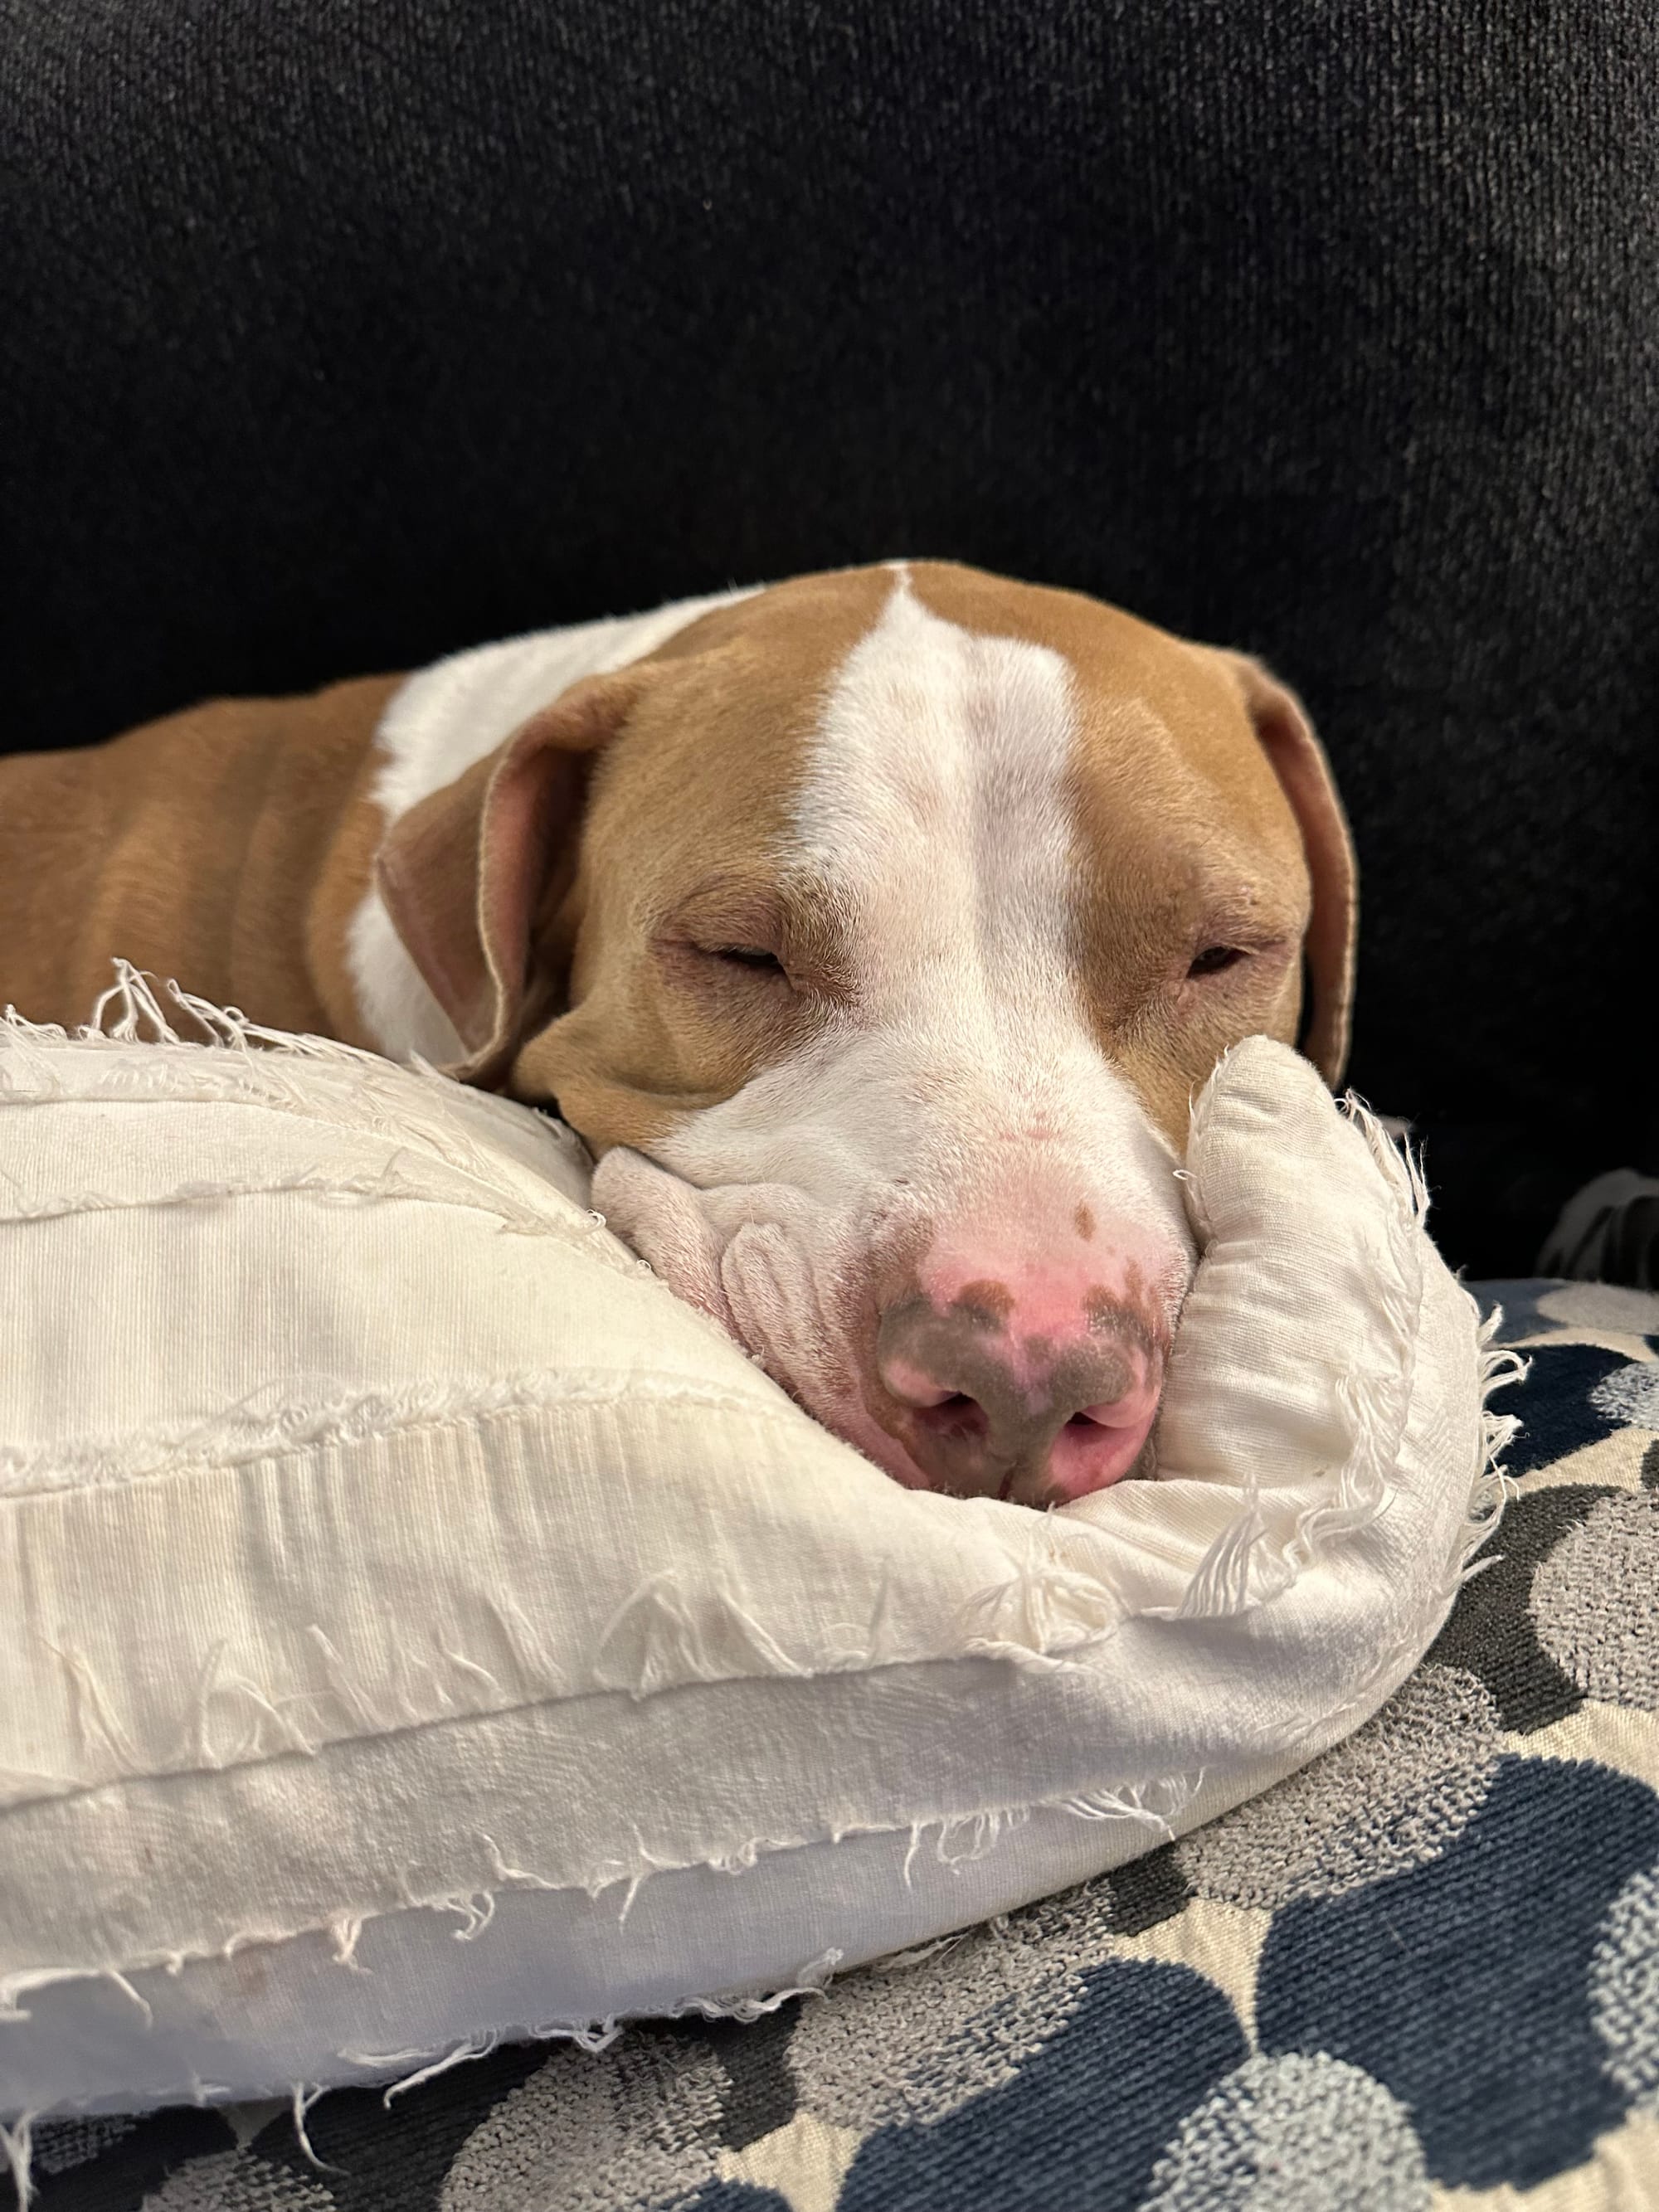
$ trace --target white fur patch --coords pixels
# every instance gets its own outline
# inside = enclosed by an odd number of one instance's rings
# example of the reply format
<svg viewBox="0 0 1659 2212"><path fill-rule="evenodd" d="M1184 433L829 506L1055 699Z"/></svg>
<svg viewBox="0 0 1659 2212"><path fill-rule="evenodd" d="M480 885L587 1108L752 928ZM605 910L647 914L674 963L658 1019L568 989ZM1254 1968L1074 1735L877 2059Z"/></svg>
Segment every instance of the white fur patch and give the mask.
<svg viewBox="0 0 1659 2212"><path fill-rule="evenodd" d="M902 1016L919 989L931 996L945 963L957 1017L1002 1028L1011 1014L1049 994L1067 969L1073 833L1064 781L1075 735L1072 673L1061 654L1023 641L970 632L933 613L915 597L902 565L880 619L845 662L815 747L797 811L797 860L850 891L866 917L860 932L886 1013Z"/></svg>
<svg viewBox="0 0 1659 2212"><path fill-rule="evenodd" d="M752 595L757 586L678 602L650 612L534 633L454 654L412 676L395 694L382 718L375 744L383 763L373 793L388 824L499 746L520 725L584 677L612 672L642 658L705 613ZM378 1047L396 1059L415 1053L441 1066L462 1057L462 1043L399 939L376 889L371 886L353 918L348 934L347 965L360 1007Z"/></svg>

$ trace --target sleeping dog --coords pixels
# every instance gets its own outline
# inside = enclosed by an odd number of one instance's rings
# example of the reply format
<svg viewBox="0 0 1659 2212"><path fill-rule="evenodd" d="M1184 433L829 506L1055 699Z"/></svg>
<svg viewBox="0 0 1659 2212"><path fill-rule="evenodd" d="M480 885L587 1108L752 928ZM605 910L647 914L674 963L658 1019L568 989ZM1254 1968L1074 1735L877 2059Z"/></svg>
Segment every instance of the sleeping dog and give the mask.
<svg viewBox="0 0 1659 2212"><path fill-rule="evenodd" d="M818 1418L905 1484L1045 1504L1081 1496L1142 1467L1194 1251L1177 1183L1191 1095L1231 1044L1252 1032L1296 1040L1334 1083L1346 1048L1357 899L1351 842L1324 757L1295 698L1253 659L1179 640L1097 601L946 564L902 562L827 574L479 648L406 678L349 682L307 698L210 702L93 750L0 763L0 995L34 1018L84 1020L118 954L270 1025L322 1032L559 1109L598 1158L593 1202L675 1290L718 1320Z"/></svg>

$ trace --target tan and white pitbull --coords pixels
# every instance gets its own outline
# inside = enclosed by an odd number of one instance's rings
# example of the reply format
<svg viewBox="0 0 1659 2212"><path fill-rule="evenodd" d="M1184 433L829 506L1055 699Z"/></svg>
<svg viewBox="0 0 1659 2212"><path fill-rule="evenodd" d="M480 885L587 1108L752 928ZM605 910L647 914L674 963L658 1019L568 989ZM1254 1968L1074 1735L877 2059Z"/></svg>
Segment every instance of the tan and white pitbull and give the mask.
<svg viewBox="0 0 1659 2212"><path fill-rule="evenodd" d="M411 678L345 683L308 698L211 702L94 750L0 763L0 996L36 1018L85 1019L115 954L274 1026L324 1032L558 1107L599 1158L594 1203L678 1291L718 1319L818 1417L905 1484L1042 1503L1082 1495L1141 1466L1194 1253L1176 1183L1192 1094L1228 1047L1248 1034L1297 1035L1304 948L1314 993L1304 1048L1334 1082L1346 1052L1357 902L1351 843L1323 756L1293 697L1251 659L1181 641L1096 601L943 563L850 569L477 649Z"/></svg>

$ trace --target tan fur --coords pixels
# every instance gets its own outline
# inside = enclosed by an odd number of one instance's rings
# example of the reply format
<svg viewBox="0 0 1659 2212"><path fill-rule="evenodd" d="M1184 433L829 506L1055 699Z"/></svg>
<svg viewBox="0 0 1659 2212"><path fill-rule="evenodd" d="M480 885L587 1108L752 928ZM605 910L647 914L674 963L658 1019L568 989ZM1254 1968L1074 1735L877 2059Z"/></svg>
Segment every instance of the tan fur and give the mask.
<svg viewBox="0 0 1659 2212"><path fill-rule="evenodd" d="M653 657L654 672L594 781L575 878L545 950L570 947L569 1012L530 1039L514 1063L510 1087L517 1096L554 1099L601 1151L619 1143L642 1147L683 1115L733 1094L758 1066L799 1035L799 1006L774 1006L740 988L687 990L653 941L692 921L705 938L744 942L755 927L742 893L745 877L765 896L782 890L779 925L792 957L833 988L836 934L833 912L802 885L780 886L775 855L785 842L814 715L839 664L877 618L892 580L884 572L864 570L800 580L702 619Z"/></svg>
<svg viewBox="0 0 1659 2212"><path fill-rule="evenodd" d="M32 1019L81 1024L111 980L111 959L117 955L268 1024L367 1042L344 968L345 925L365 886L380 823L366 794L374 732L399 678L377 678L337 684L310 697L213 702L143 727L106 746L80 751L21 756L0 763L0 993Z"/></svg>
<svg viewBox="0 0 1659 2212"><path fill-rule="evenodd" d="M732 1094L763 1062L799 1036L803 1006L698 981L672 942L691 931L741 944L763 926L780 929L799 965L832 988L836 932L827 902L780 881L777 864L816 712L839 664L877 618L892 579L882 570L800 579L701 618L643 662L582 683L519 732L509 746L416 808L389 833L378 872L389 908L472 1053L467 1071L535 1103L554 1101L599 1152L621 1143L643 1147L684 1115ZM504 915L523 855L503 817L516 807L538 818L531 943L459 943L492 914ZM575 796L572 760L582 761L585 799ZM539 806L526 780L538 779L552 804Z"/></svg>

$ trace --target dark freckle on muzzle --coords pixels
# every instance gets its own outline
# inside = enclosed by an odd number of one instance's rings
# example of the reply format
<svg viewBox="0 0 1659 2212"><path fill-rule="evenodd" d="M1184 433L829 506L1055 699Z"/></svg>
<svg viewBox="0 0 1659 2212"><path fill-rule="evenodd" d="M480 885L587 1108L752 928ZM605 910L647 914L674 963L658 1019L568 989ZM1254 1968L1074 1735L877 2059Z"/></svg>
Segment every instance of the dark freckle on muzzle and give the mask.
<svg viewBox="0 0 1659 2212"><path fill-rule="evenodd" d="M1163 1359L1169 1349L1167 1331L1149 1326L1138 1270L1131 1270L1132 1281L1129 1291L1121 1295L1098 1289L1089 1291L1083 1302L1091 1334L1116 1336L1138 1348L1149 1358Z"/></svg>
<svg viewBox="0 0 1659 2212"><path fill-rule="evenodd" d="M1000 1328L1013 1309L1014 1297L1005 1284L989 1279L967 1284L953 1300L950 1310L974 1328L989 1332Z"/></svg>

